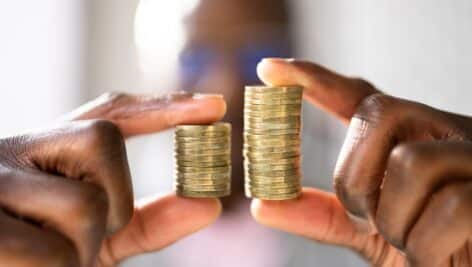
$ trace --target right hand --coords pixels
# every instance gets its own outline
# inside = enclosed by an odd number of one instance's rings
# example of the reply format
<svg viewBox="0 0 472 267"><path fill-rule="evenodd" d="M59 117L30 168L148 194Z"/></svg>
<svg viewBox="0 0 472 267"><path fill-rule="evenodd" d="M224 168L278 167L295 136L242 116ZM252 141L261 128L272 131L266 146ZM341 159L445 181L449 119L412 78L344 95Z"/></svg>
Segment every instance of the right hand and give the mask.
<svg viewBox="0 0 472 267"><path fill-rule="evenodd" d="M211 223L218 217L221 207L217 199L185 199L172 194L155 198L143 205L134 205L130 173L124 142L124 137L156 132L169 128L177 124L194 123L210 123L218 120L225 114L225 103L221 97L193 97L187 93L164 97L117 95L109 94L80 108L68 116L74 122L64 122L57 126L42 131L0 139L0 266L17 267L68 267L113 266L129 256L158 250ZM156 169L156 180L159 175Z"/></svg>
<svg viewBox="0 0 472 267"><path fill-rule="evenodd" d="M472 226L472 118L441 111L421 104L396 98L382 93L367 82L359 79L344 77L309 62L270 59L262 61L258 68L259 76L265 83L273 85L295 84L303 86L305 99L349 124L348 133L339 157L334 176L336 195L315 189L305 188L300 199L285 201L253 201L252 210L254 217L263 224L327 243L346 246L359 252L375 266L405 266L409 264L416 266L472 266L471 246Z"/></svg>

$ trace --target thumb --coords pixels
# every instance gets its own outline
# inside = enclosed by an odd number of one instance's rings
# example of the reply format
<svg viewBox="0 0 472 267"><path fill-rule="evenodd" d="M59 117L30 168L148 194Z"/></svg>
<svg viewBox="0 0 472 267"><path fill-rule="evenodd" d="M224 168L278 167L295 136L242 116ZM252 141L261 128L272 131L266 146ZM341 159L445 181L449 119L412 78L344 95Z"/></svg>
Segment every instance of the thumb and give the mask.
<svg viewBox="0 0 472 267"><path fill-rule="evenodd" d="M304 97L313 104L339 118L345 122L349 122L361 101L371 94L380 93L372 85L362 79L345 77L313 63L290 59L270 58L266 58L259 63L257 69L258 75L263 82L270 85L298 85L304 87Z"/></svg>
<svg viewBox="0 0 472 267"><path fill-rule="evenodd" d="M284 231L306 237L321 242L349 247L360 252L368 240L368 235L357 231L355 227L347 216L343 207L334 194L321 191L316 189L305 188L298 199L279 201L273 201L253 200L251 207L251 212L256 221L264 225Z"/></svg>
<svg viewBox="0 0 472 267"><path fill-rule="evenodd" d="M199 199L183 198L179 197L174 194L164 196L148 200L135 208L134 214L129 224L118 232L106 239L103 243L99 259L103 266L113 266L127 258L136 255L148 252L157 251L207 226L215 221L221 213L221 205L218 199Z"/></svg>

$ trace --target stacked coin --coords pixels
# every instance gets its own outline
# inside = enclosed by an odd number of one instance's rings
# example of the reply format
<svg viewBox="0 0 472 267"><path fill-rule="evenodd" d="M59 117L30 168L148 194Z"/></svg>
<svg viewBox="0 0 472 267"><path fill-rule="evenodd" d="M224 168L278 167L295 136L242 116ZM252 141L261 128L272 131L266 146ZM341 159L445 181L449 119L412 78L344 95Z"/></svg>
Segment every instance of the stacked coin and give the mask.
<svg viewBox="0 0 472 267"><path fill-rule="evenodd" d="M300 145L302 88L294 86L279 87L257 86L246 86L245 90L244 117L244 144L245 190L248 197L270 200L279 200L296 198L301 192L301 154Z"/></svg>
<svg viewBox="0 0 472 267"><path fill-rule="evenodd" d="M178 195L189 197L222 197L230 194L231 176L231 160L230 156L231 144L230 140L231 136L231 125L227 123L219 123L211 125L185 125L177 126L174 137L175 177L175 189Z"/></svg>

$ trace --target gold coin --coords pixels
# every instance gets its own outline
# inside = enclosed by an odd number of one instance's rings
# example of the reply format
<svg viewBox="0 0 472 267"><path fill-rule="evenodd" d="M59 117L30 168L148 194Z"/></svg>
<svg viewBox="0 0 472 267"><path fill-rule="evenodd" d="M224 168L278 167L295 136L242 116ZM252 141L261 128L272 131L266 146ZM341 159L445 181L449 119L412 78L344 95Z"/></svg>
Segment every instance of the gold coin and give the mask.
<svg viewBox="0 0 472 267"><path fill-rule="evenodd" d="M301 155L299 151L292 151L290 152L257 152L243 153L244 156L250 160L255 158L257 159L264 158L273 160L276 159L281 159L293 157Z"/></svg>
<svg viewBox="0 0 472 267"><path fill-rule="evenodd" d="M300 135L299 133L293 134L289 134L273 136L263 136L259 135L247 134L243 133L244 141L246 142L250 142L269 141L275 141L273 142L279 141L283 141L292 140L299 141L300 139Z"/></svg>
<svg viewBox="0 0 472 267"><path fill-rule="evenodd" d="M219 187L228 186L231 182L231 180L229 179L224 179L220 181L212 181L200 180L196 181L192 180L184 180L178 179L174 182L177 184L183 185L198 186L210 186Z"/></svg>
<svg viewBox="0 0 472 267"><path fill-rule="evenodd" d="M301 109L301 105L299 104L282 104L278 103L274 104L266 104L268 105L262 104L255 104L245 103L244 106L244 110L251 111L270 111L268 110L275 111L296 111Z"/></svg>
<svg viewBox="0 0 472 267"><path fill-rule="evenodd" d="M302 104L302 100L300 99L245 99L244 102L244 106L245 108L257 106L263 106L274 107L281 106L279 107L290 106L296 106L300 109Z"/></svg>
<svg viewBox="0 0 472 267"><path fill-rule="evenodd" d="M260 111L246 110L245 109L244 114L247 118L263 118L267 119L268 118L279 118L295 116L300 116L301 114L301 110L293 111L285 112L287 111Z"/></svg>
<svg viewBox="0 0 472 267"><path fill-rule="evenodd" d="M222 149L209 150L197 149L199 150L194 149L190 150L191 149L182 149L178 150L175 150L174 153L175 156L219 156L228 155L228 157L231 153L232 152L228 149L220 150Z"/></svg>
<svg viewBox="0 0 472 267"><path fill-rule="evenodd" d="M195 143L191 143L185 144L179 143L181 144L175 144L175 148L174 151L189 150L200 150L204 148L208 148L208 150L218 150L231 149L230 143L223 143L201 142L197 142Z"/></svg>
<svg viewBox="0 0 472 267"><path fill-rule="evenodd" d="M175 188L184 190L195 191L221 191L226 190L230 188L230 184L229 183L221 185L212 185L192 184L188 184L176 183L174 186Z"/></svg>
<svg viewBox="0 0 472 267"><path fill-rule="evenodd" d="M246 90L244 93L245 98L258 99L269 99L273 98L280 99L302 99L304 93L300 92L294 92L290 93L284 92L269 92L271 93L263 92L265 93L248 91Z"/></svg>
<svg viewBox="0 0 472 267"><path fill-rule="evenodd" d="M301 152L301 150L299 146L294 146L274 147L270 147L252 146L244 145L244 148L245 154L253 153L254 152L264 153L268 153L281 152L279 153L288 152Z"/></svg>
<svg viewBox="0 0 472 267"><path fill-rule="evenodd" d="M198 198L216 198L223 197L227 196L231 194L231 191L229 190L217 191L208 192L190 191L185 191L178 189L176 190L176 194L183 197Z"/></svg>
<svg viewBox="0 0 472 267"><path fill-rule="evenodd" d="M284 171L294 169L298 169L300 168L299 164L269 164L261 163L263 164L257 163L250 163L246 161L244 164L245 168L249 171L271 171L269 170L278 171Z"/></svg>
<svg viewBox="0 0 472 267"><path fill-rule="evenodd" d="M255 191L264 192L268 192L273 189L276 190L280 190L276 193L281 193L280 191L288 192L297 190L297 189L301 188L301 183L299 182L284 183L282 182L274 182L270 183L268 182L254 181L250 180L252 181L246 181L244 185L247 188L253 189Z"/></svg>
<svg viewBox="0 0 472 267"><path fill-rule="evenodd" d="M266 194L256 193L250 192L246 190L246 196L249 198L255 198L263 200L271 200L275 201L282 200L287 200L294 199L298 198L301 193L302 192L298 192L286 194Z"/></svg>
<svg viewBox="0 0 472 267"><path fill-rule="evenodd" d="M245 186L249 191L259 193L259 192L265 194L281 194L292 193L297 192L301 190L301 186L299 185L285 187L273 186L266 186L262 187L258 186L255 187L251 185L246 184Z"/></svg>
<svg viewBox="0 0 472 267"><path fill-rule="evenodd" d="M302 170L298 169L281 170L275 171L271 171L257 170L252 169L250 170L248 169L246 173L250 175L256 175L272 177L283 176L296 175L300 175Z"/></svg>
<svg viewBox="0 0 472 267"><path fill-rule="evenodd" d="M229 152L224 154L216 154L212 155L198 154L175 154L173 157L179 161L201 162L214 162L225 161L230 160L230 156Z"/></svg>
<svg viewBox="0 0 472 267"><path fill-rule="evenodd" d="M292 130L297 129L295 130L301 131L301 122L293 122L289 123L245 123L245 130L253 130L257 131L262 130L266 130L270 131L275 130Z"/></svg>
<svg viewBox="0 0 472 267"><path fill-rule="evenodd" d="M301 117L299 116L282 117L270 118L250 117L248 116L244 118L244 122L247 123L287 123L297 121L301 121Z"/></svg>
<svg viewBox="0 0 472 267"><path fill-rule="evenodd" d="M283 182L296 182L300 181L301 177L301 175L299 174L292 175L276 176L267 176L254 174L250 174L246 173L247 177L252 181L260 181Z"/></svg>
<svg viewBox="0 0 472 267"><path fill-rule="evenodd" d="M278 87L272 86L267 86L261 85L259 86L245 86L245 91L252 92L268 93L272 92L276 92L283 93L281 92L292 93L303 92L303 88L298 86L276 86Z"/></svg>
<svg viewBox="0 0 472 267"><path fill-rule="evenodd" d="M207 138L222 138L227 137L227 139L230 135L229 133L225 132L192 132L188 133L186 132L177 134L179 133L175 132L174 136L174 140L177 140L185 138L192 138L196 139L207 140Z"/></svg>
<svg viewBox="0 0 472 267"><path fill-rule="evenodd" d="M202 154L179 154L175 153L174 155L174 159L182 161L203 162L221 161L226 160L230 160L230 155L229 153L221 154L208 155Z"/></svg>
<svg viewBox="0 0 472 267"><path fill-rule="evenodd" d="M253 141L249 142L249 141L244 144L244 149L248 150L249 151L254 151L259 149L272 148L276 149L291 148L301 148L301 142L299 141L295 141L289 140L285 141L281 140L282 141L266 141L268 142L258 141L259 142Z"/></svg>
<svg viewBox="0 0 472 267"><path fill-rule="evenodd" d="M243 133L243 134L254 135L268 135L277 136L291 134L300 134L301 129L270 129L266 130L262 129L253 129L249 128L251 129L245 129Z"/></svg>
<svg viewBox="0 0 472 267"><path fill-rule="evenodd" d="M227 178L230 174L230 172L228 170L227 172L207 173L203 173L189 172L191 173L179 172L175 173L175 176L179 179L199 179L204 180L208 179L209 180L218 179L222 179Z"/></svg>
<svg viewBox="0 0 472 267"><path fill-rule="evenodd" d="M177 166L176 169L178 172L193 173L197 173L201 174L206 173L211 173L226 172L231 171L231 166L222 166L212 167L208 167L196 166L198 167L192 166L189 167L185 166Z"/></svg>
<svg viewBox="0 0 472 267"><path fill-rule="evenodd" d="M228 136L223 136L221 137L176 137L174 143L179 144L184 143L203 142L223 143L229 143L230 141L230 137Z"/></svg>
<svg viewBox="0 0 472 267"><path fill-rule="evenodd" d="M196 132L201 131L199 132L206 131L225 131L229 132L231 128L231 124L229 123L214 123L216 124L208 125L180 125L176 126L176 131L179 132L192 132L192 131Z"/></svg>
<svg viewBox="0 0 472 267"><path fill-rule="evenodd" d="M230 172L210 173L191 173L177 172L173 175L176 179L187 180L187 179L191 180L212 181L223 180L227 179L231 177L231 173Z"/></svg>
<svg viewBox="0 0 472 267"><path fill-rule="evenodd" d="M177 192L188 193L197 193L201 194L208 193L208 194L215 193L221 194L227 191L230 191L230 188L225 188L207 189L198 189L179 187L174 187L174 188Z"/></svg>
<svg viewBox="0 0 472 267"><path fill-rule="evenodd" d="M225 161L211 162L203 162L183 161L176 161L176 163L178 166L179 167L205 167L209 168L220 167L229 166L231 163L230 159Z"/></svg>
<svg viewBox="0 0 472 267"><path fill-rule="evenodd" d="M296 192L300 190L301 188L301 186L290 186L283 188L271 188L270 186L262 187L256 186L258 187L256 187L246 184L245 187L253 192L269 193L273 194L290 193Z"/></svg>

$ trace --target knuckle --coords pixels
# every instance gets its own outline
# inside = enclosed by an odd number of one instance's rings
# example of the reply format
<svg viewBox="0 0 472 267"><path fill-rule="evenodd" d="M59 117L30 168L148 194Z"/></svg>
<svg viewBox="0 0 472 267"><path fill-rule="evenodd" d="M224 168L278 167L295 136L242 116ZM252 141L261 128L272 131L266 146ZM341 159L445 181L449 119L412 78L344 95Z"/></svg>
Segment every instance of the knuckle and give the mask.
<svg viewBox="0 0 472 267"><path fill-rule="evenodd" d="M350 79L352 84L353 84L353 87L358 88L362 90L370 91L374 91L375 89L375 88L371 83L366 80L362 78L356 77L354 77Z"/></svg>
<svg viewBox="0 0 472 267"><path fill-rule="evenodd" d="M367 97L360 103L359 107L354 116L354 117L362 119L368 121L373 122L377 122L393 116L397 105L398 105L397 100L393 97L381 93L377 93Z"/></svg>
<svg viewBox="0 0 472 267"><path fill-rule="evenodd" d="M117 138L121 139L121 133L118 127L113 123L107 120L95 120L90 123L89 127L89 131L98 138L100 139Z"/></svg>
<svg viewBox="0 0 472 267"><path fill-rule="evenodd" d="M388 164L388 170L398 170L410 174L414 173L419 170L424 170L429 167L434 159L431 152L427 147L421 145L411 144L402 144L395 147L392 151L389 157Z"/></svg>
<svg viewBox="0 0 472 267"><path fill-rule="evenodd" d="M119 128L113 123L109 121L105 120L94 120L89 122L86 133L88 137L89 142L89 146L100 149L105 148L114 148L118 143L118 147L124 143L124 139Z"/></svg>

